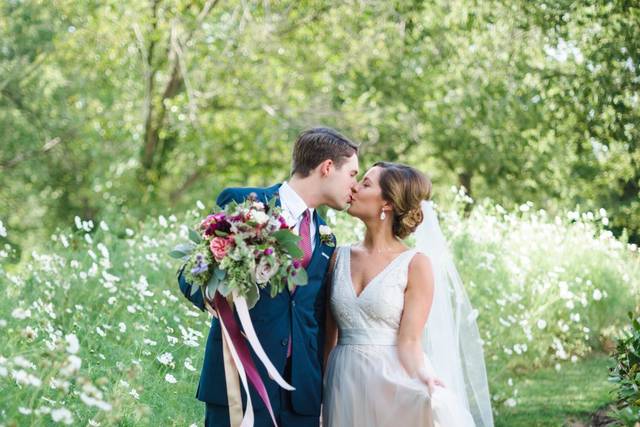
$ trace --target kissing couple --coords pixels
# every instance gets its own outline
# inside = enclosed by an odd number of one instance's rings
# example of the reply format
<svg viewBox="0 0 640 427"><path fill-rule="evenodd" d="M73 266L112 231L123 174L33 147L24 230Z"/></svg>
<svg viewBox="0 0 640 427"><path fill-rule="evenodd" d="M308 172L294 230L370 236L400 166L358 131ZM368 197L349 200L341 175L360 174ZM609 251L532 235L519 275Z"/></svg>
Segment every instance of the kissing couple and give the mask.
<svg viewBox="0 0 640 427"><path fill-rule="evenodd" d="M254 389L250 391L255 426L266 427L275 423L285 427L356 427L437 426L442 427L493 426L484 357L475 315L462 285L431 201L431 182L421 171L406 165L381 161L370 167L359 181L358 145L335 130L322 127L302 131L293 147L291 176L287 181L265 188L225 188L215 201L221 208L232 202L242 203L250 195L265 203L275 197L284 217L299 237L308 283L271 298L268 287L260 290L260 300L248 313L265 352L282 377L295 388L292 392L279 387L251 352L272 407L267 409ZM221 327L210 302L199 290L193 294L181 271L177 277L181 291L199 309L213 313L196 397L206 404L205 427L235 427L227 391ZM335 245L337 240L317 211L322 205L345 212L363 222L366 230L363 241L347 245ZM415 233L415 247L409 247L403 240ZM246 408L246 395L242 392L241 405Z"/></svg>

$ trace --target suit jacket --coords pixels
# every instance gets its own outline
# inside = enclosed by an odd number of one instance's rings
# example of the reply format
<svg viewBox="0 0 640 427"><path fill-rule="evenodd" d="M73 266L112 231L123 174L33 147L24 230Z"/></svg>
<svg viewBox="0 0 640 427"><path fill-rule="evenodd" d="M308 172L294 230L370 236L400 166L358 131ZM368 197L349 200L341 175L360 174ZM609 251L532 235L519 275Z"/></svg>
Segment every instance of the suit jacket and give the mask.
<svg viewBox="0 0 640 427"><path fill-rule="evenodd" d="M286 289L274 298L269 296L269 287L260 290L260 300L249 312L258 337L266 353L274 365L284 377L289 339L292 339L291 370L291 383L295 390L291 394L291 404L294 411L300 415L319 416L322 393L322 365L324 340L325 294L324 278L335 247L324 244L321 240L319 232L320 226L325 224L315 210L313 219L316 225L315 248L307 270L309 280L306 285L298 287L293 295ZM220 323L213 317L207 341L202 371L196 396L199 400L219 405L228 405L224 372ZM278 194L280 184L265 188L228 188L222 191L215 202L222 208L231 201L241 202L252 192L257 194L259 200L266 202ZM274 411L279 411L281 396L279 387L268 375L261 363L252 351L252 357L265 385ZM190 287L180 272L178 280L181 291L193 304L204 311L203 297L200 290L191 296ZM256 413L266 409L255 391L251 386L251 399ZM242 390L244 404L246 399Z"/></svg>

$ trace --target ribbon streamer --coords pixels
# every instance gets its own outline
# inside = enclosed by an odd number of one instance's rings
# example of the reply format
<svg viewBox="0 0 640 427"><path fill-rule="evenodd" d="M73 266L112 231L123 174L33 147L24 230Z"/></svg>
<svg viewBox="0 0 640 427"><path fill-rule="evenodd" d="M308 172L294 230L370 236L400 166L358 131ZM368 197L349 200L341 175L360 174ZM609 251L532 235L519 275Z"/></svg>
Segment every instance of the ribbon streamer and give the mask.
<svg viewBox="0 0 640 427"><path fill-rule="evenodd" d="M231 426L238 426L242 424L243 416L242 400L240 391L239 374L238 370L235 365L234 359L230 351L228 343L229 339L222 339L223 356L225 376L225 381L227 392L229 409L230 423ZM221 328L223 327L221 321Z"/></svg>
<svg viewBox="0 0 640 427"><path fill-rule="evenodd" d="M241 380L246 393L247 403L246 411L240 424L240 427L253 427L254 423L254 417L252 404L249 392L249 387L247 381L247 377L239 356L236 351L233 345L233 341L223 321L222 317L220 317L220 323L223 334L225 340L230 343L229 350L237 368ZM237 415L233 417L237 419ZM232 415L230 412L230 419Z"/></svg>
<svg viewBox="0 0 640 427"><path fill-rule="evenodd" d="M295 390L295 388L286 382L272 363L266 354L260 343L251 321L246 300L242 297L238 297L234 296L234 301L237 311L237 313L247 338L253 350L268 372L270 376L278 385L286 390L291 391Z"/></svg>
<svg viewBox="0 0 640 427"><path fill-rule="evenodd" d="M251 356L248 346L244 340L240 329L236 321L231 308L227 300L217 292L214 298L215 307L218 311L221 324L224 323L228 333L229 339L229 348L232 354L238 355L238 360L234 357L238 371L242 373L246 372L246 376L257 392L271 416L274 426L278 427L275 418L268 394ZM252 418L254 413L250 407L249 388L243 383L247 397L247 410L245 414L245 419L250 409Z"/></svg>

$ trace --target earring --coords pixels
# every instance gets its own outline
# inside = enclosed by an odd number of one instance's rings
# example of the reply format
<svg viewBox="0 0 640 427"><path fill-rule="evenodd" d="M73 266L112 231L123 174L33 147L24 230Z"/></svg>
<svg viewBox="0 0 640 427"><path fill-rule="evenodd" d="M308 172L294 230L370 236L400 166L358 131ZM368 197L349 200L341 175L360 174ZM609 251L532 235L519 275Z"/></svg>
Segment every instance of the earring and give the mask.
<svg viewBox="0 0 640 427"><path fill-rule="evenodd" d="M386 215L384 210L382 210L380 216L380 220L384 221L386 219Z"/></svg>

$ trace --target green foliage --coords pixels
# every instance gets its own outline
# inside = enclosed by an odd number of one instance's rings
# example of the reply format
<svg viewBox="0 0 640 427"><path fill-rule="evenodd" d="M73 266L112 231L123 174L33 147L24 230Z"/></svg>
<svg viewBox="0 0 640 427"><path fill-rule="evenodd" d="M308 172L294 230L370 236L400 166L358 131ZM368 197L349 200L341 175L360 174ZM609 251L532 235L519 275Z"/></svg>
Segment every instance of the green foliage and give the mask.
<svg viewBox="0 0 640 427"><path fill-rule="evenodd" d="M362 168L377 160L399 160L418 165L433 176L437 190L460 184L476 199L488 197L503 205L532 201L552 212L579 204L583 210L607 209L612 231L636 241L640 222L638 126L639 43L634 31L640 20L638 7L629 1L595 2L478 2L466 0L424 2L233 2L162 0L135 2L28 1L3 3L0 10L0 128L4 145L0 154L0 199L2 220L15 230L11 244L29 249L72 216L115 218L123 228L173 207L185 208L198 199L212 206L214 195L225 185L266 185L288 177L291 145L300 129L320 123L339 128L362 145Z"/></svg>
<svg viewBox="0 0 640 427"><path fill-rule="evenodd" d="M628 315L631 323L629 329L617 342L616 352L613 356L615 365L610 369L610 381L617 385L618 410L614 415L626 425L633 426L640 421L640 317L635 313L629 312Z"/></svg>

